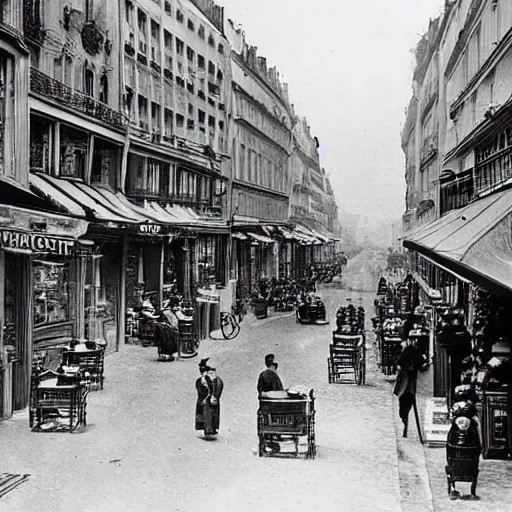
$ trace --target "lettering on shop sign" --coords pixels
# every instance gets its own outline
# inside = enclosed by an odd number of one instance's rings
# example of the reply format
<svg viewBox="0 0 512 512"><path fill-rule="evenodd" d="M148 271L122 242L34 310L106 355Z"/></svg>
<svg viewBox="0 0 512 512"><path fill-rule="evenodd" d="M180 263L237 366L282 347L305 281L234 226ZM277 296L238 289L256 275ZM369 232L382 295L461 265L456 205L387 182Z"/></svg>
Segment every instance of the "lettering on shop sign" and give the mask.
<svg viewBox="0 0 512 512"><path fill-rule="evenodd" d="M71 240L65 240L34 233L26 233L11 231L0 231L0 243L2 247L12 249L27 249L38 253L42 252L67 256L72 255L75 245L75 241Z"/></svg>
<svg viewBox="0 0 512 512"><path fill-rule="evenodd" d="M139 229L141 233L152 234L156 234L160 233L161 227L162 226L156 225L151 225L147 224L145 225L141 225L140 224Z"/></svg>

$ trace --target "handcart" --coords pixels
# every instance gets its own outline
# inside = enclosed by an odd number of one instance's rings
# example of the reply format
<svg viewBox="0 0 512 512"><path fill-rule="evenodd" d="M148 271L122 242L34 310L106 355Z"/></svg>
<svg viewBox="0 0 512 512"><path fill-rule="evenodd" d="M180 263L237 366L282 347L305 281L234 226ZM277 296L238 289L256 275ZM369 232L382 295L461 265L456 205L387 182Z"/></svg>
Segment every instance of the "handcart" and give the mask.
<svg viewBox="0 0 512 512"><path fill-rule="evenodd" d="M396 373L396 360L401 346L402 340L400 337L389 337L384 334L381 339L380 348L380 358L381 370L384 374L388 376L392 375Z"/></svg>
<svg viewBox="0 0 512 512"><path fill-rule="evenodd" d="M481 446L468 446L470 447L452 445L447 443L447 464L445 468L447 478L448 494L455 490L455 482L471 482L471 494L475 496L479 470L479 461L481 450Z"/></svg>
<svg viewBox="0 0 512 512"><path fill-rule="evenodd" d="M366 377L366 355L365 338L364 334L349 335L333 331L332 343L330 345L330 355L328 359L328 379L329 383L346 383L354 381L358 385L364 385Z"/></svg>
<svg viewBox="0 0 512 512"><path fill-rule="evenodd" d="M259 408L257 414L257 428L259 440L259 456L288 457L300 457L314 459L316 453L315 436L315 423L314 392L310 390L308 396L298 395L290 395L285 391L272 391L262 394L259 398Z"/></svg>

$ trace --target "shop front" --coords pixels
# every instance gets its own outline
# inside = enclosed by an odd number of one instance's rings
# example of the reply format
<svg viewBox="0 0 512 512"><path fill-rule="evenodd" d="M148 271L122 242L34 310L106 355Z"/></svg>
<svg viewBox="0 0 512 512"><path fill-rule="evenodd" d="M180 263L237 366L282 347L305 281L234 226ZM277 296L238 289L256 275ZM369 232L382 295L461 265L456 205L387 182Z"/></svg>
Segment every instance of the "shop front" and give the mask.
<svg viewBox="0 0 512 512"><path fill-rule="evenodd" d="M0 297L2 386L1 401L1 417L9 417L13 411L27 407L33 354L40 344L49 339L69 340L79 335L85 311L79 307L81 291L79 276L83 264L82 247L88 247L88 242L79 238L86 234L87 221L9 206L0 205Z"/></svg>
<svg viewBox="0 0 512 512"><path fill-rule="evenodd" d="M404 246L416 253L417 271L432 289L437 289L442 297L442 303L436 305L436 367L434 377L434 395L445 394L449 406L456 400L455 388L461 385L468 386L477 393L484 458L510 458L512 451L511 405L512 367L512 339L510 335L510 319L512 315L512 275L509 270L512 263L512 190L504 190L476 201L463 208L451 211L437 220L406 235Z"/></svg>

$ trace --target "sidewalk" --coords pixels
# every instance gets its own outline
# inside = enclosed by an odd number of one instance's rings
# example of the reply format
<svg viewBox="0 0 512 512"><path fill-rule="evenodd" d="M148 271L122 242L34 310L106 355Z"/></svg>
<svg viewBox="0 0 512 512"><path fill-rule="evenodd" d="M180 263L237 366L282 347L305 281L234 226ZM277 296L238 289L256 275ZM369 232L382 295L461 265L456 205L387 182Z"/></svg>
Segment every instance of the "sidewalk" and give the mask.
<svg viewBox="0 0 512 512"><path fill-rule="evenodd" d="M405 439L401 437L402 431L402 426L398 416L397 399L394 403L395 424L399 457L399 468L401 481L402 501L402 510L410 512L416 511L457 512L503 512L512 510L512 462L495 460L480 460L480 469L477 492L482 500L476 502L464 500L450 500L448 496L445 470L446 460L445 447L433 447L421 446L417 433L412 412L409 429L409 437ZM433 383L433 368L426 372L420 374L418 381L418 405L422 428L424 423L424 413L427 400L432 397ZM424 494L424 498L430 497L430 506L418 500L418 487L414 485L418 478L422 481L425 474L428 478L429 490ZM459 482L456 487L464 494L469 494L469 483ZM393 388L390 383L390 393Z"/></svg>

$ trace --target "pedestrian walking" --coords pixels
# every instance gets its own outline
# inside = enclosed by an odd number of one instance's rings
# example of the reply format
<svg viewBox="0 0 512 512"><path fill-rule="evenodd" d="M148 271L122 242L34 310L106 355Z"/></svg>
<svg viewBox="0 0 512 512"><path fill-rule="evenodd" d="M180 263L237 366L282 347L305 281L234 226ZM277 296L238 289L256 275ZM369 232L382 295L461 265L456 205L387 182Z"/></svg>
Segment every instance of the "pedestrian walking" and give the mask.
<svg viewBox="0 0 512 512"><path fill-rule="evenodd" d="M403 437L407 437L409 412L415 403L416 397L416 392L417 376L422 364L422 357L414 342L408 339L402 343L402 350L397 360L397 369L398 371L393 392L399 398L399 414L404 426L403 433Z"/></svg>
<svg viewBox="0 0 512 512"><path fill-rule="evenodd" d="M224 384L221 378L216 374L216 368L212 367L209 372L209 376L211 380L212 384L212 393L210 401L212 424L213 433L214 435L218 433L220 422L220 400L222 395Z"/></svg>
<svg viewBox="0 0 512 512"><path fill-rule="evenodd" d="M205 358L199 364L199 369L201 376L196 381L197 399L196 403L195 426L195 430L203 430L205 437L209 437L215 435L216 431L213 424L213 412L212 399L214 390L212 380L209 374L212 368L207 363L209 358ZM213 400L214 404L217 400Z"/></svg>
<svg viewBox="0 0 512 512"><path fill-rule="evenodd" d="M269 354L265 356L265 361L266 369L260 373L258 380L257 387L258 394L261 394L263 392L283 390L283 385L281 379L277 373L277 369L278 365L275 361L275 354Z"/></svg>

